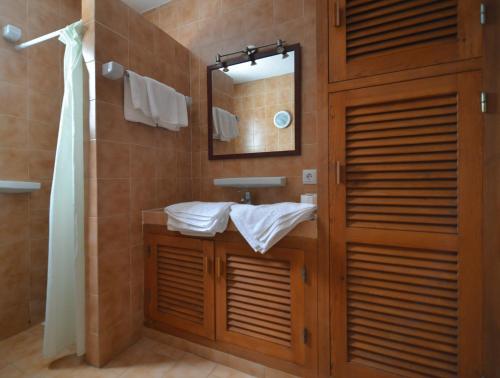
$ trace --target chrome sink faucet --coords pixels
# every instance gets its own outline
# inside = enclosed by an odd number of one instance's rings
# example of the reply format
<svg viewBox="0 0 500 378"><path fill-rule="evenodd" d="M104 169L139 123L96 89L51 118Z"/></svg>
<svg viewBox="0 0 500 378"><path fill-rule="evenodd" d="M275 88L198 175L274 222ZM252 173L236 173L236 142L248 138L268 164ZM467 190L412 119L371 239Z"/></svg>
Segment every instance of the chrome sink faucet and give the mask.
<svg viewBox="0 0 500 378"><path fill-rule="evenodd" d="M250 191L244 191L242 196L240 200L240 203L245 204L251 204L252 200Z"/></svg>

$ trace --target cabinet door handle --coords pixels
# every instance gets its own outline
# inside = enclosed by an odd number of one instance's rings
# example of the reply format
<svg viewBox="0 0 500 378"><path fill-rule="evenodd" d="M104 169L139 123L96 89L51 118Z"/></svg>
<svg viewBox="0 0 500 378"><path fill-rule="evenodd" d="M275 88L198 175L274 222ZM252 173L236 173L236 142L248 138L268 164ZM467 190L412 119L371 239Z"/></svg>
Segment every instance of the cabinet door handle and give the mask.
<svg viewBox="0 0 500 378"><path fill-rule="evenodd" d="M335 16L335 27L339 27L341 26L340 13L340 0L336 0L338 1L335 1L335 6L334 4L335 10L334 8Z"/></svg>
<svg viewBox="0 0 500 378"><path fill-rule="evenodd" d="M208 274L209 272L209 261L208 256L204 256L203 261L203 265L205 274Z"/></svg>
<svg viewBox="0 0 500 378"><path fill-rule="evenodd" d="M340 161L336 161L336 184L339 185L340 185L341 181L341 165Z"/></svg>
<svg viewBox="0 0 500 378"><path fill-rule="evenodd" d="M222 262L220 257L217 257L216 260L216 275L217 279L219 279L221 278Z"/></svg>

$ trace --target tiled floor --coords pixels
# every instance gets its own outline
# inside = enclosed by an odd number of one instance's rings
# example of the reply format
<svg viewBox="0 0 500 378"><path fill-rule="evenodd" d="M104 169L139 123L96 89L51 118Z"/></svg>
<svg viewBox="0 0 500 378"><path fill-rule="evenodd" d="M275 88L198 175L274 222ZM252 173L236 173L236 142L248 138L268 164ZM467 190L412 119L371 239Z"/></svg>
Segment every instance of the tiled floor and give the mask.
<svg viewBox="0 0 500 378"><path fill-rule="evenodd" d="M112 378L116 377L125 378L218 378L251 378L252 376L183 351L147 338L142 339L118 356L102 369L97 369L86 364L69 350L57 359L44 359L41 355L43 328L39 325L5 340L0 341L0 378L50 377L71 378Z"/></svg>

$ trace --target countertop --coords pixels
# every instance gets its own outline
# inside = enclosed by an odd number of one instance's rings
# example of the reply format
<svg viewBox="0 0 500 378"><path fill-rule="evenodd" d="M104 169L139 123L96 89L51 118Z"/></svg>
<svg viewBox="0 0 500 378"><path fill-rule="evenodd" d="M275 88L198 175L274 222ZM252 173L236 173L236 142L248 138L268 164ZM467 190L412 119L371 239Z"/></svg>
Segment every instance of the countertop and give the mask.
<svg viewBox="0 0 500 378"><path fill-rule="evenodd" d="M289 232L287 236L291 236L302 237L308 238L317 239L317 220L312 220L303 222L296 226L293 230ZM155 209L144 210L142 213L142 223L150 225L162 225L166 227L167 221L167 216L163 208L159 208ZM226 231L238 232L234 224L230 220Z"/></svg>

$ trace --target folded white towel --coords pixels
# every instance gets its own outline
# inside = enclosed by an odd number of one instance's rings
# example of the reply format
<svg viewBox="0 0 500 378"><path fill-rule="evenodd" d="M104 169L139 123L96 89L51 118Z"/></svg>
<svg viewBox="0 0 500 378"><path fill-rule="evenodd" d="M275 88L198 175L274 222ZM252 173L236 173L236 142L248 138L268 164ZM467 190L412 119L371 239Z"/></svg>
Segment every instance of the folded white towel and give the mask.
<svg viewBox="0 0 500 378"><path fill-rule="evenodd" d="M192 202L178 203L165 208L168 218L167 226L169 230L178 231L186 235L203 236L213 236L218 232L223 232L227 227L229 216L230 208L233 202L206 202L194 201Z"/></svg>
<svg viewBox="0 0 500 378"><path fill-rule="evenodd" d="M212 226L206 228L194 226L193 225L181 222L172 217L168 217L167 228L172 231L177 231L185 235L194 236L213 237L217 233L221 233L225 231L227 227L229 220L229 213L227 216L217 219Z"/></svg>
<svg viewBox="0 0 500 378"><path fill-rule="evenodd" d="M129 121L134 122L138 122L149 126L156 127L156 122L151 117L151 112L149 106L149 102L145 82L143 77L131 71L127 71L127 75L124 75L124 118Z"/></svg>
<svg viewBox="0 0 500 378"><path fill-rule="evenodd" d="M297 225L304 221L312 219L314 213L317 205L309 204L285 202L277 204L254 206L237 204L232 206L230 214L231 219L237 228L250 245L256 252L265 253Z"/></svg>
<svg viewBox="0 0 500 378"><path fill-rule="evenodd" d="M169 129L169 130L178 131L180 127L185 127L188 125L187 112L187 105L185 97L177 92L172 88L162 83L147 77L145 79L151 113L153 119L157 122L158 126Z"/></svg>
<svg viewBox="0 0 500 378"><path fill-rule="evenodd" d="M238 121L235 115L223 109L217 107L213 107L212 110L213 138L216 139L227 142L238 137L239 135Z"/></svg>

